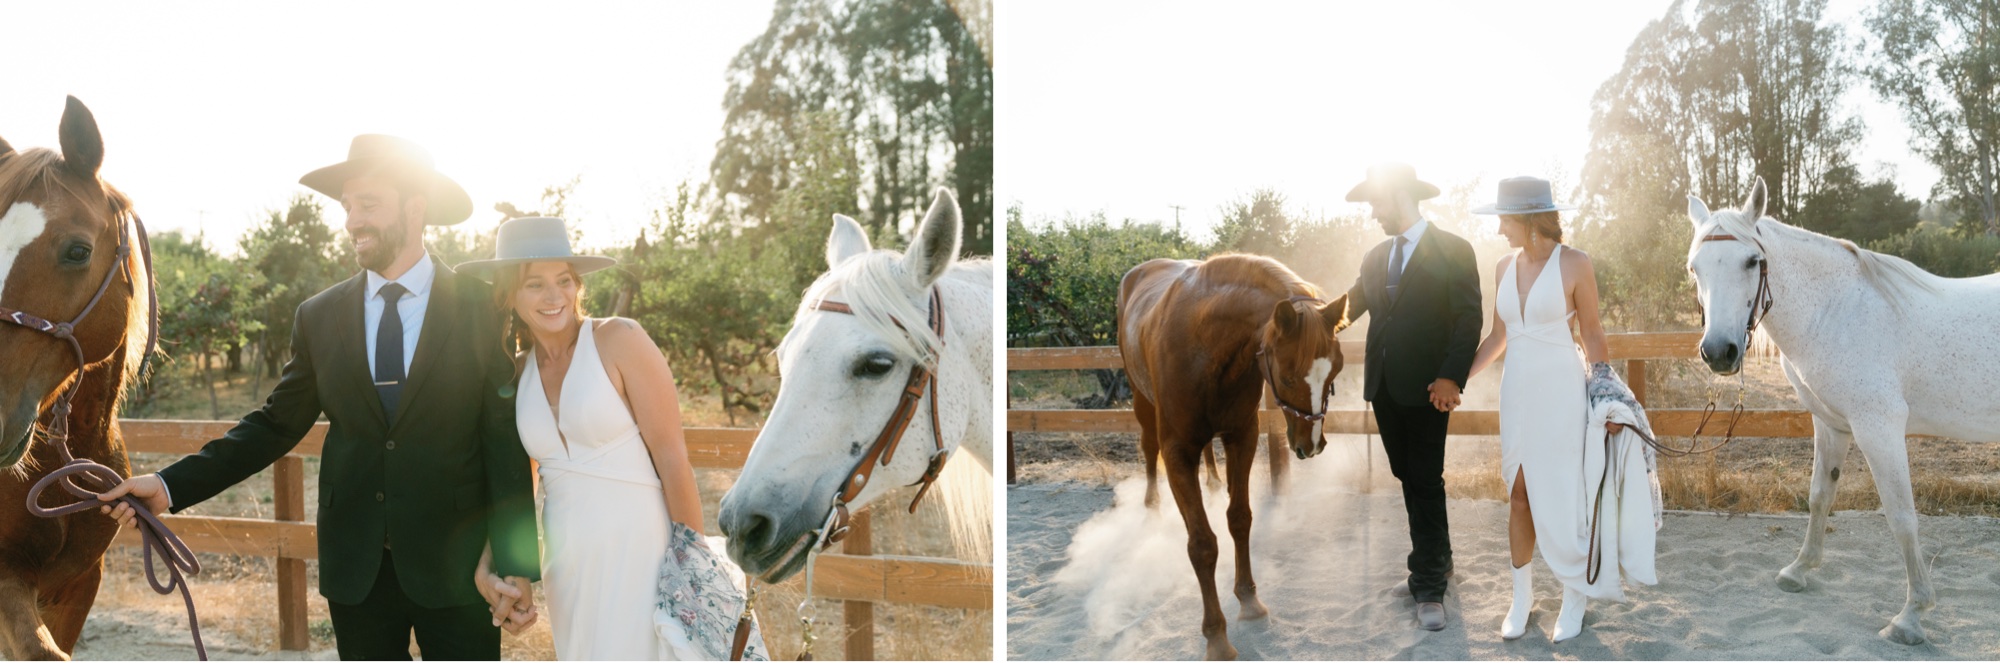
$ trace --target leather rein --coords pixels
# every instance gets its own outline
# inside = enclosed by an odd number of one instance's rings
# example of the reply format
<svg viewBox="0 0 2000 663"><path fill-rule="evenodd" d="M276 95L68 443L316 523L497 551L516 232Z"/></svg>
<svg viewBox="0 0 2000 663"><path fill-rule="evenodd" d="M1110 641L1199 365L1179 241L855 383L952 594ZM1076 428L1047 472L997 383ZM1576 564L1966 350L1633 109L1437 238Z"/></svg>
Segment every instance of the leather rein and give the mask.
<svg viewBox="0 0 2000 663"><path fill-rule="evenodd" d="M74 332L102 300L111 285L121 274L136 290L137 280L129 261L134 249L125 214L118 217L120 242L115 253L119 268L109 270L87 305L71 321L58 323L18 310L0 306L0 321L49 335L68 343L78 364L78 377L67 386L47 414L52 421L44 429L46 438L59 452L63 465L40 479L27 491L26 508L33 516L55 518L106 506L97 496L119 485L126 478L106 465L73 456L68 444L71 404L83 381L81 374L89 363ZM138 519L148 582L157 593L168 594L178 590L183 597L198 658L207 660L196 613L183 573L198 574L201 566L189 548L135 496L129 494L119 498L131 507ZM148 338L142 362L149 360L157 345L160 326L157 283L148 288ZM155 282L149 239L142 220L135 214L128 217L139 238L139 249L148 281ZM40 507L40 497L47 488L58 485L80 501L50 509ZM165 560L170 575L166 583L158 580L153 559L156 552ZM77 484L81 477L90 487Z"/></svg>
<svg viewBox="0 0 2000 663"><path fill-rule="evenodd" d="M1329 378L1324 386L1321 406L1317 412L1310 412L1293 406L1280 394L1268 347L1260 347L1256 354L1259 359L1260 370L1275 402L1288 415L1310 422L1318 422L1324 419L1335 391L1335 380ZM1316 304L1324 303L1319 298L1303 295L1294 295L1287 299L1288 303L1309 302Z"/></svg>

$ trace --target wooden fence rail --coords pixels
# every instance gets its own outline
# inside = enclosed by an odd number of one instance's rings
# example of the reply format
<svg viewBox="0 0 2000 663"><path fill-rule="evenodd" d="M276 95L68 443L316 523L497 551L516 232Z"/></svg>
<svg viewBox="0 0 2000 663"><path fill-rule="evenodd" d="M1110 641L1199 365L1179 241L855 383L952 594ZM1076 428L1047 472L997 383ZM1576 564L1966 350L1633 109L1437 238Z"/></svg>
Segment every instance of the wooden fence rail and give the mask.
<svg viewBox="0 0 2000 663"><path fill-rule="evenodd" d="M1014 434L1018 432L1139 433L1139 428L1131 410L1011 409L1007 411L1008 483L1015 483ZM1641 332L1607 334L1607 359L1626 363L1626 380L1642 404L1646 401L1646 378L1649 360L1696 358L1700 332ZM1007 371L1123 369L1123 363L1117 346L1007 349ZM1811 415L1802 410L1746 410L1734 432L1745 437L1811 437ZM1646 412L1657 436L1686 436L1694 432L1703 414L1700 409L1650 409ZM1498 411L1492 410L1455 410L1449 424L1449 433L1463 435L1499 435ZM1329 434L1376 434L1375 423L1363 410L1335 410L1327 413L1325 428ZM1363 341L1345 340L1340 344L1349 370L1355 370L1366 355ZM1284 421L1278 409L1260 411L1260 426L1265 434L1284 434ZM1718 422L1728 420L1727 411L1717 414Z"/></svg>
<svg viewBox="0 0 2000 663"><path fill-rule="evenodd" d="M859 513L840 554L822 554L816 566L813 593L817 597L844 601L846 625L845 657L851 661L873 658L873 603L898 603L981 610L992 608L992 565L937 558L873 555L868 513ZM276 557L280 649L296 651L309 649L306 560L318 558L316 526L306 521L304 457L320 455L328 425L320 422L292 452L273 465L274 520L263 519L168 515L161 519L196 552ZM120 425L128 452L188 454L224 434L235 422L164 420L121 420ZM738 469L747 456L757 429L686 428L686 443L692 464L697 468ZM141 540L134 529L121 530L114 545L137 546ZM803 582L800 575L787 582Z"/></svg>

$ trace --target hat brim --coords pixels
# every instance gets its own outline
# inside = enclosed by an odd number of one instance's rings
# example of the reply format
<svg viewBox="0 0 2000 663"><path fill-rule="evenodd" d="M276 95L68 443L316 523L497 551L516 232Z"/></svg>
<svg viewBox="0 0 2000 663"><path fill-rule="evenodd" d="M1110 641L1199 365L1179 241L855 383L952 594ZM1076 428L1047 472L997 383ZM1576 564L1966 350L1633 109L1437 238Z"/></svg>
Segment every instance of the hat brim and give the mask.
<svg viewBox="0 0 2000 663"><path fill-rule="evenodd" d="M1432 184L1418 180L1412 180L1409 184L1408 189L1414 201L1421 201L1440 196L1440 190ZM1348 202L1367 202L1373 190L1372 183L1364 180L1349 190L1344 198Z"/></svg>
<svg viewBox="0 0 2000 663"><path fill-rule="evenodd" d="M472 203L468 193L455 181L437 171L425 169L424 173L432 181L427 199L426 225L447 226L462 222L472 215ZM298 181L317 192L337 200L341 198L342 189L347 181L367 174L386 164L383 158L345 161L309 172Z"/></svg>
<svg viewBox="0 0 2000 663"><path fill-rule="evenodd" d="M1469 210L1471 214L1486 215L1519 215L1553 211L1571 211L1577 209L1573 206L1557 204L1548 206L1524 209L1505 209L1499 208L1497 202Z"/></svg>
<svg viewBox="0 0 2000 663"><path fill-rule="evenodd" d="M501 267L538 262L569 262L579 276L591 273L616 265L618 261L610 256L580 256L524 257L470 261L454 266L454 271L471 275L483 281L492 283L494 272Z"/></svg>

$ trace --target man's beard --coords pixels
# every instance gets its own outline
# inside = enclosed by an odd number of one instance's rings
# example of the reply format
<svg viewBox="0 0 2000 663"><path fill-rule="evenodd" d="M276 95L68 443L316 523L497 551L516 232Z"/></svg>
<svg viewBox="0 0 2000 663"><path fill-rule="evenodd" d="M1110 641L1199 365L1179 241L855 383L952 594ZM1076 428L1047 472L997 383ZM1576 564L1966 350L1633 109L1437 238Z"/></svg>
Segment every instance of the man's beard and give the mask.
<svg viewBox="0 0 2000 663"><path fill-rule="evenodd" d="M372 248L364 249L356 247L357 262L366 270L381 273L393 263L405 245L407 234L407 224L399 211L397 220L385 229L364 228L351 238L356 240L365 235L372 234L375 239Z"/></svg>

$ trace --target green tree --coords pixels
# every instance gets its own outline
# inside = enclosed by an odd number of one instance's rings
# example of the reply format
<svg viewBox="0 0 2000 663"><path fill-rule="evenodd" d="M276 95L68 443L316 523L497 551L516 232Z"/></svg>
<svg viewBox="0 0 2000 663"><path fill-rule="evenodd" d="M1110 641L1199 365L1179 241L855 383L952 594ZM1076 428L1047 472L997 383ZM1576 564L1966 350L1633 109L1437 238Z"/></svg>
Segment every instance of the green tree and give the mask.
<svg viewBox="0 0 2000 663"><path fill-rule="evenodd" d="M266 326L259 318L265 304L254 294L266 281L244 261L223 259L204 246L199 238L190 241L178 232L163 233L151 239L160 291L162 353L184 359L191 355L196 361L198 374L209 392L212 418L221 419L221 411L212 371L215 355L233 344L241 345Z"/></svg>
<svg viewBox="0 0 2000 663"><path fill-rule="evenodd" d="M245 262L264 279L250 290L250 298L263 304L255 317L265 325L258 333L258 347L263 366L258 378L277 378L279 365L290 355L290 342L296 309L307 299L351 274L343 261L352 250L323 219L323 208L314 196L301 194L292 197L285 210L268 210L263 221L245 233L240 242Z"/></svg>
<svg viewBox="0 0 2000 663"><path fill-rule="evenodd" d="M1865 21L1878 43L1878 54L1867 69L1868 79L1879 94L1900 107L1911 129L1910 147L1940 171L1942 177L1931 193L1934 197L1954 199L1966 212L1965 217L1989 236L2000 236L2000 202L1995 199L2000 185L2000 75L2000 6L1991 0L1882 0Z"/></svg>
<svg viewBox="0 0 2000 663"><path fill-rule="evenodd" d="M1822 190L1807 201L1796 216L1790 222L1821 233L1861 243L1879 240L1904 233L1917 224L1921 202L1900 195L1891 179L1883 178L1871 183L1863 181L1856 168L1844 166L1828 173Z"/></svg>

